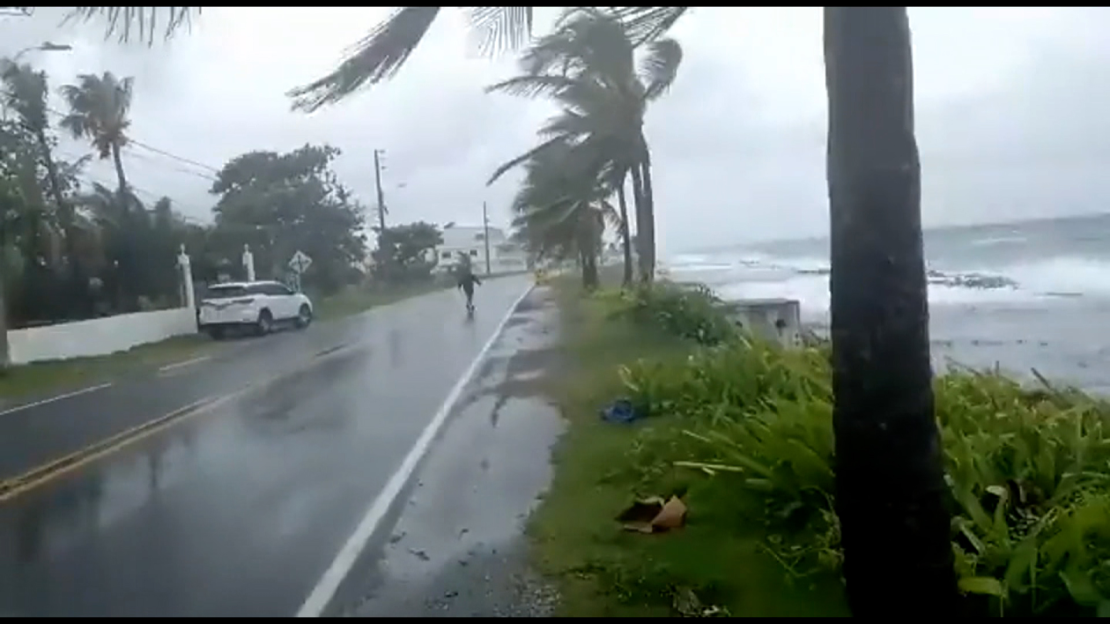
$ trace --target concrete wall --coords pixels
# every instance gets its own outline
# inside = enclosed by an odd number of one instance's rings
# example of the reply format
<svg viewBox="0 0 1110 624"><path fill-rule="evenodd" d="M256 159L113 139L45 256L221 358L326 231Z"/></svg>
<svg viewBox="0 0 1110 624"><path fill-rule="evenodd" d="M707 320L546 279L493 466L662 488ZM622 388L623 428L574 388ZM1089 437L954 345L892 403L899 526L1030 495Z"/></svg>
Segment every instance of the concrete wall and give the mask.
<svg viewBox="0 0 1110 624"><path fill-rule="evenodd" d="M736 324L749 331L766 339L780 342L784 347L791 348L802 347L802 341L800 315L800 304L797 300L783 299L743 299L725 303L726 312Z"/></svg>
<svg viewBox="0 0 1110 624"><path fill-rule="evenodd" d="M139 345L163 340L171 337L196 333L196 311L191 308L178 308L169 310L133 313L96 319L9 331L8 335L10 359L12 364L23 364L40 361L104 355L127 350Z"/></svg>

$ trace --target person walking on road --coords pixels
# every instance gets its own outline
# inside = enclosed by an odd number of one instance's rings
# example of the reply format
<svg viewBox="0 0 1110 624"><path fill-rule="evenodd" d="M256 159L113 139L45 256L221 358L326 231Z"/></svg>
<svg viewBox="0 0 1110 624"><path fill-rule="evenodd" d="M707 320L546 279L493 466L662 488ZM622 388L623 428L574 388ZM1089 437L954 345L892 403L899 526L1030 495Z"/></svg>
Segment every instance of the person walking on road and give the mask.
<svg viewBox="0 0 1110 624"><path fill-rule="evenodd" d="M475 285L481 285L481 282L474 274L469 263L465 263L460 269L458 281L458 288L462 290L466 296L466 308L468 313L474 313L473 297Z"/></svg>

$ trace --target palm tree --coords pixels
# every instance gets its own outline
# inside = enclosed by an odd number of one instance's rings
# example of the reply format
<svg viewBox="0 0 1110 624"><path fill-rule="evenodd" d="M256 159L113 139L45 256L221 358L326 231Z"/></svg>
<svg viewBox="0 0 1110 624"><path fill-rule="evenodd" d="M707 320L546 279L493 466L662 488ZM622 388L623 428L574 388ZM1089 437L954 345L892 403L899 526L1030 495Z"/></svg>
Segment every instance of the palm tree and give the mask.
<svg viewBox="0 0 1110 624"><path fill-rule="evenodd" d="M28 64L18 64L6 62L0 75L4 88L2 96L6 108L15 112L18 125L35 140L38 152L37 157L47 172L47 183L58 210L58 216L68 246L72 241L75 214L72 205L65 196L62 177L53 155L47 112L47 103L48 86L45 72L37 72Z"/></svg>
<svg viewBox="0 0 1110 624"><path fill-rule="evenodd" d="M824 8L825 57L829 115L827 175L830 201L831 243L831 328L834 371L837 509L841 521L849 602L854 615L893 616L910 608L920 615L943 616L955 613L957 592L939 436L934 414L929 345L927 293L920 214L920 163L914 132L911 44L906 7Z"/></svg>
<svg viewBox="0 0 1110 624"><path fill-rule="evenodd" d="M531 97L541 95L553 97L565 110L541 130L541 136L550 137L538 147L498 168L491 181L537 152L557 143L574 143L580 151L602 156L613 188L619 189L622 203L625 177L631 176L638 228L644 233L645 253L640 254L642 280L650 281L654 275L654 219L650 180L650 155L643 131L644 112L647 104L665 93L674 81L682 58L681 46L671 38L651 42L638 72L635 61L635 47L626 26L611 13L592 8L574 8L566 12L557 24L555 32L538 40L521 58L522 75L491 86L487 90ZM627 251L626 259L631 259L630 240L626 231L621 232Z"/></svg>
<svg viewBox="0 0 1110 624"><path fill-rule="evenodd" d="M121 151L128 141L126 132L131 123L128 116L132 98L133 78L129 77L120 80L109 71L100 76L86 74L78 76L78 84L62 86L61 92L71 111L61 122L61 126L70 132L74 138L90 140L100 159L112 158L115 166L120 193L126 192L128 186L122 163Z"/></svg>
<svg viewBox="0 0 1110 624"><path fill-rule="evenodd" d="M599 286L598 259L602 249L602 237L606 221L613 222L619 219L614 209L605 199L612 195L612 190L605 186L590 163L575 159L573 146L559 143L537 154L525 164L525 178L512 204L512 209L515 214L513 224L532 252L542 256L562 259L577 257L581 267L584 286L589 289Z"/></svg>

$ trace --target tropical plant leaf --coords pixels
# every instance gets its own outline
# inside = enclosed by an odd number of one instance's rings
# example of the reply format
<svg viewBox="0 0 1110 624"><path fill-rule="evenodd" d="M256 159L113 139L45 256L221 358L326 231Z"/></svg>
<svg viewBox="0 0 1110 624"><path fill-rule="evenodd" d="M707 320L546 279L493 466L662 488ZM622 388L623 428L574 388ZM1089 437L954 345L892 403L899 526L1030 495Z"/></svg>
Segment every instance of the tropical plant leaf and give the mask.
<svg viewBox="0 0 1110 624"><path fill-rule="evenodd" d="M625 26L634 45L638 46L653 40L661 36L671 28L692 7L610 7L614 14L625 23Z"/></svg>
<svg viewBox="0 0 1110 624"><path fill-rule="evenodd" d="M479 38L479 49L483 54L492 55L503 51L516 49L524 45L531 36L533 23L533 7L521 7L465 7L472 26Z"/></svg>
<svg viewBox="0 0 1110 624"><path fill-rule="evenodd" d="M110 39L114 34L121 43L126 43L135 38L149 46L153 45L160 26L162 27L162 37L168 39L182 29L189 30L194 12L198 17L202 11L202 7L75 7L62 22L101 20L108 22L104 39Z"/></svg>
<svg viewBox="0 0 1110 624"><path fill-rule="evenodd" d="M420 43L439 13L441 7L403 7L369 33L348 52L347 57L337 68L327 75L306 85L292 89L287 94L294 99L293 109L312 112L326 105L335 103L367 84L375 84L394 75Z"/></svg>
<svg viewBox="0 0 1110 624"><path fill-rule="evenodd" d="M681 46L673 39L662 39L647 44L647 53L640 65L641 79L645 85L645 99L653 100L664 94L674 82L682 60L683 52Z"/></svg>

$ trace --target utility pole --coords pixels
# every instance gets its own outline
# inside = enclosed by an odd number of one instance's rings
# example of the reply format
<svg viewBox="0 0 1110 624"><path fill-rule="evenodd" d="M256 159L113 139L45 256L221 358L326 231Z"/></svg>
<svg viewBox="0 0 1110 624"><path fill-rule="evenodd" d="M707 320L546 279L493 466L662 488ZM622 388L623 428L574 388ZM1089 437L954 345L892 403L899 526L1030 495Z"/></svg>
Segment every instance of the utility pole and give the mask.
<svg viewBox="0 0 1110 624"><path fill-rule="evenodd" d="M377 197L379 226L380 230L379 234L384 234L386 226L385 223L385 208L384 197L381 180L381 172L380 155L384 150L374 149L374 156L375 176Z"/></svg>
<svg viewBox="0 0 1110 624"><path fill-rule="evenodd" d="M6 374L10 359L7 325L6 304L3 295L3 280L0 278L0 376Z"/></svg>
<svg viewBox="0 0 1110 624"><path fill-rule="evenodd" d="M483 219L485 251L486 277L488 277L491 273L490 247L489 234L489 222L487 210L487 203L483 200Z"/></svg>

